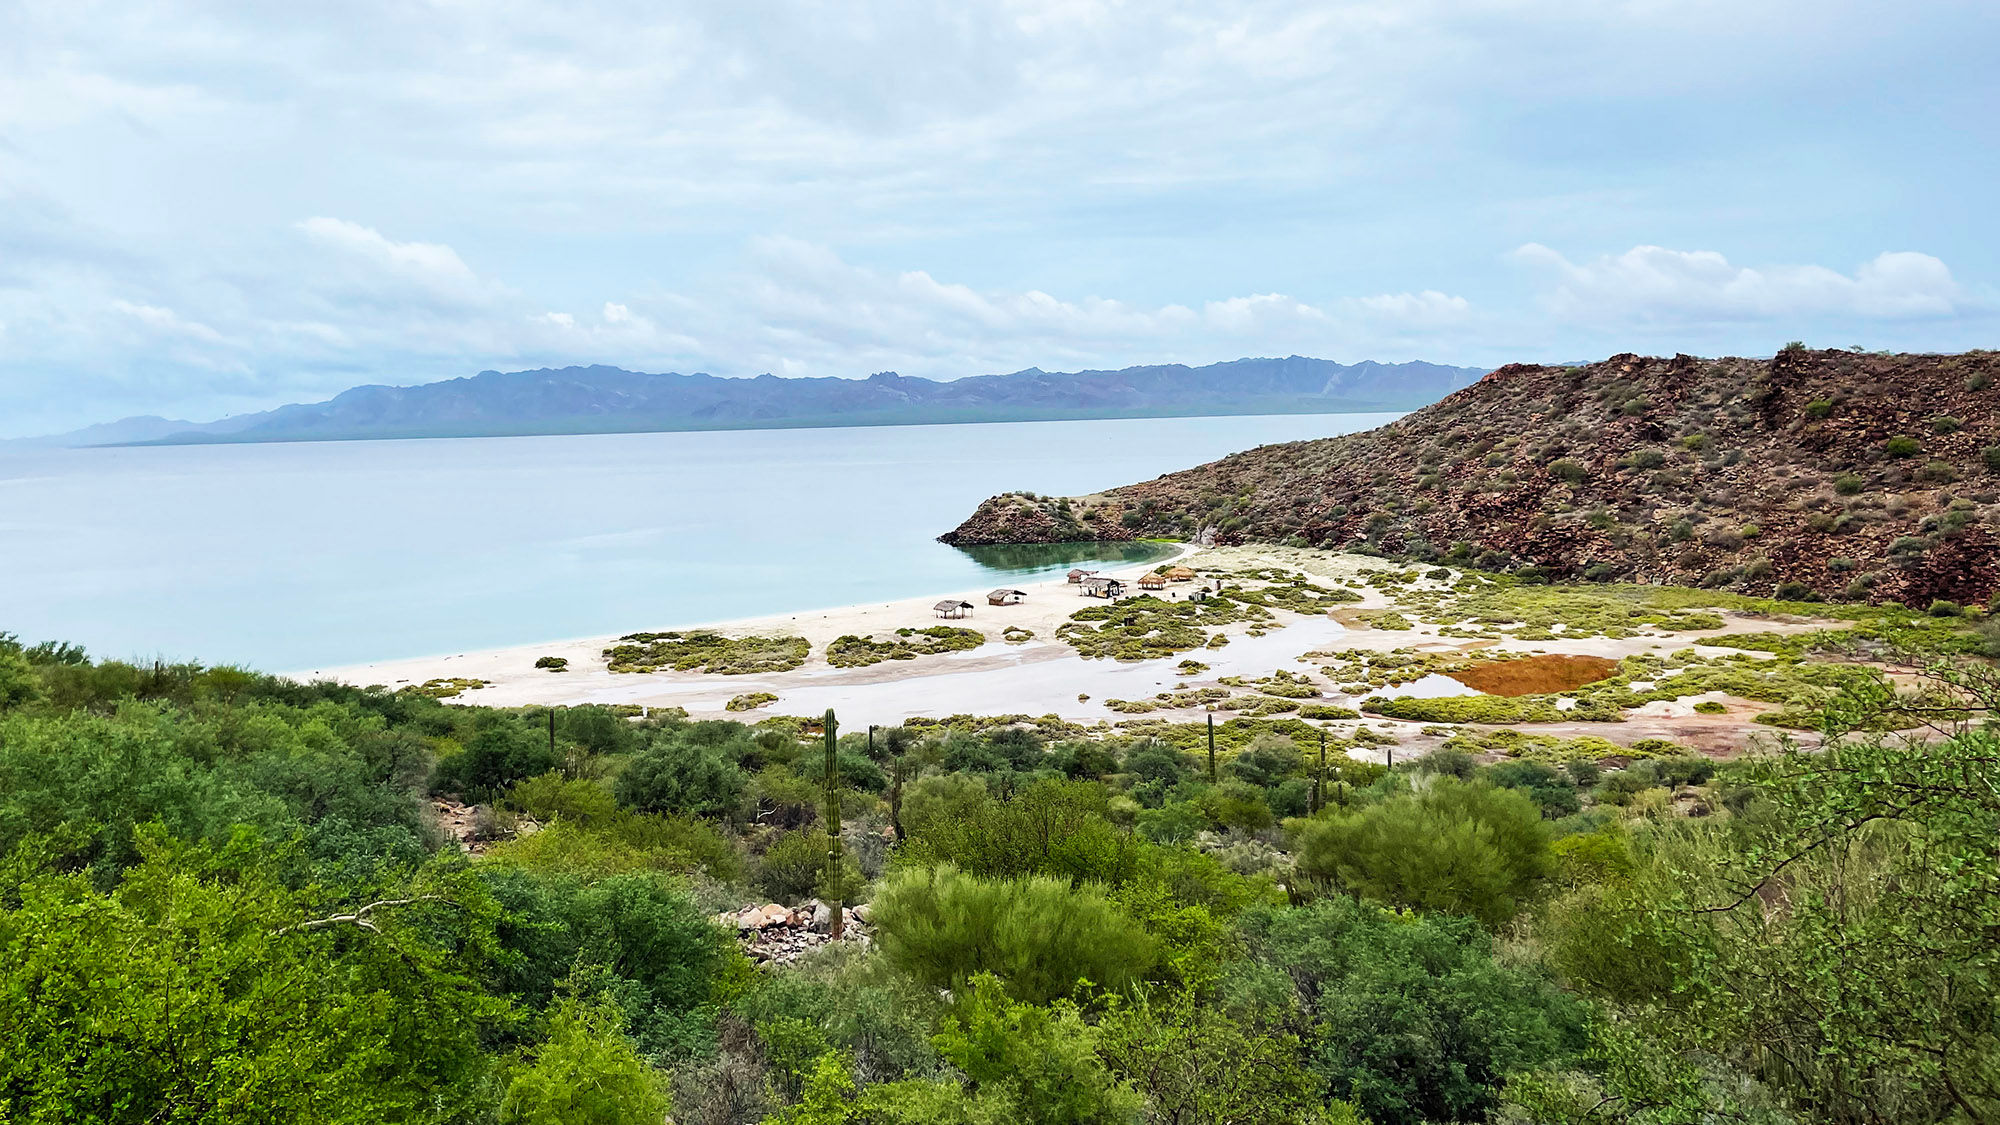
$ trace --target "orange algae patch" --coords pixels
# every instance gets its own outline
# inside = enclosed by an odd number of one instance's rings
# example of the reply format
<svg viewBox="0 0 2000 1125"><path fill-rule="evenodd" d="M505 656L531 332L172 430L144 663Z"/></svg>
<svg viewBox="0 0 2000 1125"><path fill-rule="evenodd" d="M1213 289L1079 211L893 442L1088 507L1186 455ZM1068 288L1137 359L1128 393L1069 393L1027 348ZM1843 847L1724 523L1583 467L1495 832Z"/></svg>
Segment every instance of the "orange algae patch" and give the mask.
<svg viewBox="0 0 2000 1125"><path fill-rule="evenodd" d="M1443 674L1466 686L1490 695L1509 697L1567 691L1608 678L1618 670L1618 661L1596 656L1550 654L1480 664Z"/></svg>

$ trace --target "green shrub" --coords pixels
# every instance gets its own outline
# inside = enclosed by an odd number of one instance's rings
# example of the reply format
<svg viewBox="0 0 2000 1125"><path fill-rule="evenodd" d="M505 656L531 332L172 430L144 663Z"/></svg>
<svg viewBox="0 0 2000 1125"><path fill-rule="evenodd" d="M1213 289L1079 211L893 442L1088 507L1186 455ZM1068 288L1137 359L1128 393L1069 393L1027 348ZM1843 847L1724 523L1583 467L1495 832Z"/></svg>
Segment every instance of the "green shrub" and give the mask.
<svg viewBox="0 0 2000 1125"><path fill-rule="evenodd" d="M711 632L629 633L603 652L612 673L648 672L664 667L679 671L696 670L709 674L734 675L786 671L802 666L811 653L809 643L801 636L768 637L752 636L730 638Z"/></svg>
<svg viewBox="0 0 2000 1125"><path fill-rule="evenodd" d="M663 1075L646 1064L623 1033L623 1014L614 1002L559 999L550 1017L548 1038L534 1051L532 1063L514 1072L498 1111L501 1125L582 1125L597 1122L647 1122L663 1120L670 1106Z"/></svg>
<svg viewBox="0 0 2000 1125"><path fill-rule="evenodd" d="M617 777L613 789L622 806L644 812L675 812L698 816L730 816L738 810L748 781L729 753L717 745L700 743L688 738L665 738L631 759Z"/></svg>
<svg viewBox="0 0 2000 1125"><path fill-rule="evenodd" d="M1933 601L1928 608L1927 613L1933 617L1960 617L1964 611L1957 603L1947 600L1939 599Z"/></svg>
<svg viewBox="0 0 2000 1125"><path fill-rule="evenodd" d="M1298 867L1300 873L1386 905L1467 915L1495 927L1513 917L1530 899L1547 873L1549 837L1538 806L1516 792L1439 776L1420 789L1328 821L1308 823L1299 830Z"/></svg>
<svg viewBox="0 0 2000 1125"><path fill-rule="evenodd" d="M777 700L778 695L767 692L756 692L738 695L730 699L724 707L728 712L741 712L753 710L767 705Z"/></svg>
<svg viewBox="0 0 2000 1125"><path fill-rule="evenodd" d="M1805 406L1804 411L1808 416L1817 419L1823 419L1829 416L1834 404L1828 399L1818 399L1810 402Z"/></svg>
<svg viewBox="0 0 2000 1125"><path fill-rule="evenodd" d="M978 974L991 973L1002 981L1010 994L1032 1003L1046 1003L1072 995L1083 982L1109 992L1124 991L1151 972L1157 956L1155 941L1096 888L1072 888L1066 880L1038 876L991 879L972 876L946 864L931 868L908 868L889 875L871 903L871 917L883 955L892 965L933 987L961 990Z"/></svg>
<svg viewBox="0 0 2000 1125"><path fill-rule="evenodd" d="M1564 458L1552 462L1548 468L1549 473L1557 479L1571 485L1581 484L1589 478L1589 471L1586 466L1574 460Z"/></svg>
<svg viewBox="0 0 2000 1125"><path fill-rule="evenodd" d="M1728 707L1719 701L1705 700L1695 704L1693 710L1698 713L1712 715L1728 713Z"/></svg>
<svg viewBox="0 0 2000 1125"><path fill-rule="evenodd" d="M1963 424L1960 419L1950 416L1941 416L1933 420L1932 425L1933 432L1940 435L1947 435L1957 432L1963 428Z"/></svg>
<svg viewBox="0 0 2000 1125"><path fill-rule="evenodd" d="M810 897L849 899L859 889L862 879L854 858L843 852L840 879L830 879L829 862L830 840L824 831L799 830L783 834L771 844L758 863L756 881L760 891L774 901L786 904L796 904Z"/></svg>
<svg viewBox="0 0 2000 1125"><path fill-rule="evenodd" d="M538 669L544 669L554 672L566 671L568 664L567 658L555 656L541 656L534 663L534 667Z"/></svg>
<svg viewBox="0 0 2000 1125"><path fill-rule="evenodd" d="M890 660L912 660L921 656L973 649L985 644L985 635L976 630L947 626L936 626L921 629L899 628L892 639L844 635L829 643L826 654L829 664L835 667L864 667ZM1032 632L1021 630L1032 638Z"/></svg>
<svg viewBox="0 0 2000 1125"><path fill-rule="evenodd" d="M1330 1096L1352 1101L1366 1119L1379 1123L1496 1120L1497 1092L1509 1075L1569 1060L1582 1045L1585 1008L1531 971L1507 966L1494 958L1491 936L1467 918L1399 916L1348 898L1335 896L1303 907L1252 909L1242 922L1248 964L1229 983L1230 991L1244 998L1277 995L1307 1023L1308 1063Z"/></svg>
<svg viewBox="0 0 2000 1125"><path fill-rule="evenodd" d="M1850 496L1860 493L1865 488L1865 482L1863 478L1851 472L1839 474L1834 480L1834 488L1839 495Z"/></svg>
<svg viewBox="0 0 2000 1125"><path fill-rule="evenodd" d="M1907 458L1915 455L1921 451L1921 445L1915 439L1905 435L1898 435L1890 438L1884 443L1884 448L1888 455L1895 458Z"/></svg>

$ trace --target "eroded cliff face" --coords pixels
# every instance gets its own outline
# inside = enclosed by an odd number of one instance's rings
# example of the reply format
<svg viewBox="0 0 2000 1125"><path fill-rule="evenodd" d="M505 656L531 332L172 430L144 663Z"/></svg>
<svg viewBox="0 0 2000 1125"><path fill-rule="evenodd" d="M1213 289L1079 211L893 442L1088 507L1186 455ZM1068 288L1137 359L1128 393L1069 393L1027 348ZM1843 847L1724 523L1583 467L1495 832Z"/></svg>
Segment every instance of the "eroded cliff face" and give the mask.
<svg viewBox="0 0 2000 1125"><path fill-rule="evenodd" d="M1450 558L1496 570L1532 570L1549 576L1654 582L1877 601L1985 603L2000 586L2000 353L1889 355L1794 349L1767 360L1621 356L1576 368L1509 365L1430 407L1366 434L1265 447L1096 496L1065 499L1009 495L992 498L943 541L963 545L1206 534L1221 542L1278 541L1418 559Z"/></svg>

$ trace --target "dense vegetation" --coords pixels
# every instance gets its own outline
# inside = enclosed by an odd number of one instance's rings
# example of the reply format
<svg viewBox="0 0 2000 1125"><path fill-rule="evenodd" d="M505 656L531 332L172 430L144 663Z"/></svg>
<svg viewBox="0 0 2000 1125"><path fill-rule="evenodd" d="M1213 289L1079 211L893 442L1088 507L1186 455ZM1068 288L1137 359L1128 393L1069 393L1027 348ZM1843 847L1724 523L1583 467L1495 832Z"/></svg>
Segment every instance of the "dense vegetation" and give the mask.
<svg viewBox="0 0 2000 1125"><path fill-rule="evenodd" d="M1669 752L1614 771L1588 761L1476 763L1474 741L1397 769L1317 752L1312 724L1293 718L1222 723L1214 757L1189 723L1090 739L1048 723L954 721L844 734L825 747L801 719L706 723L593 708L507 710L190 665L136 666L0 639L0 1039L0 1122L660 1122L1177 1122L1982 1122L2000 1117L2000 859L2000 735L1976 718L2000 698L1990 670L1953 663L1926 743L1881 735L1886 688L1856 683L1825 698L1826 752L1777 751L1726 764ZM798 960L754 964L715 914L759 900L817 897L867 903L873 943L829 942ZM838 809L841 841L830 864L825 816Z"/></svg>
<svg viewBox="0 0 2000 1125"><path fill-rule="evenodd" d="M958 544L1156 537L1338 548L1418 561L1437 560L1543 576L1700 586L1757 594L1927 606L1935 600L1984 604L2000 590L2000 352L1888 355L1789 347L1771 359L1620 356L1576 367L1509 365L1474 385L1376 431L1261 448L1087 498L994 497L944 539Z"/></svg>

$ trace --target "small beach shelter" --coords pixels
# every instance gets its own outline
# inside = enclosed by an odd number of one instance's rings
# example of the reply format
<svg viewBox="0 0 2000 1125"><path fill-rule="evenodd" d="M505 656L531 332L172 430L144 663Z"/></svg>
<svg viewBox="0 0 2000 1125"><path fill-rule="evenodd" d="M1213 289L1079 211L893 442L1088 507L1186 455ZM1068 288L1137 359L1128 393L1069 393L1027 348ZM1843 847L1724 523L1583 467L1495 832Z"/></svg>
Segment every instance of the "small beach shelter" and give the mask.
<svg viewBox="0 0 2000 1125"><path fill-rule="evenodd" d="M959 618L969 616L974 608L972 603L957 599L947 599L937 602L934 606L934 610L941 618Z"/></svg>
<svg viewBox="0 0 2000 1125"><path fill-rule="evenodd" d="M1067 577L1068 582L1072 584L1078 584L1096 575L1096 571L1084 570L1079 568L1070 570Z"/></svg>
<svg viewBox="0 0 2000 1125"><path fill-rule="evenodd" d="M1187 566L1175 566L1166 571L1165 575L1168 580L1175 582L1181 582L1190 581L1196 578L1196 572Z"/></svg>
<svg viewBox="0 0 2000 1125"><path fill-rule="evenodd" d="M1003 589L992 590L988 595L988 605L1001 606L1022 604L1026 599L1027 595L1026 591L1015 589Z"/></svg>
<svg viewBox="0 0 2000 1125"><path fill-rule="evenodd" d="M1124 592L1125 587L1123 582L1114 578L1094 576L1081 580L1079 595L1106 598L1116 598Z"/></svg>
<svg viewBox="0 0 2000 1125"><path fill-rule="evenodd" d="M1138 585L1143 589L1152 590L1163 589L1167 584L1167 578L1162 574L1155 572L1150 572L1138 578Z"/></svg>

